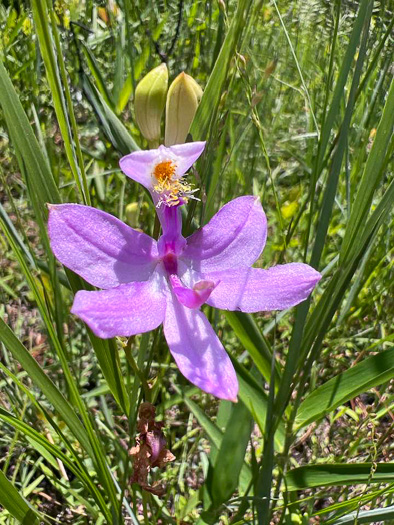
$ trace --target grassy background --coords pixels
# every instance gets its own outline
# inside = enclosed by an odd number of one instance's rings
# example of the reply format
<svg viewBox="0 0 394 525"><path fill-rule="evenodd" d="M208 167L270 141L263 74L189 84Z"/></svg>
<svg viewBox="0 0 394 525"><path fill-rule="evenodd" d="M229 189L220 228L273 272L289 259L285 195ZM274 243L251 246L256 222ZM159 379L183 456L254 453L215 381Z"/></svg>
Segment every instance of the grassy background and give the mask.
<svg viewBox="0 0 394 525"><path fill-rule="evenodd" d="M388 1L320 1L158 2L48 2L37 0L0 6L1 37L0 104L2 110L0 182L1 270L0 461L0 523L52 521L63 523L319 523L389 522L393 517L394 465L390 464L394 398L390 381L394 377L393 216L393 3ZM206 222L226 201L243 194L259 194L268 219L269 237L260 265L306 260L325 275L310 301L286 313L247 315L206 310L210 320L236 364L241 386L240 402L236 407L196 391L176 370L160 331L135 338L128 344L144 379L150 381L159 419L164 419L168 445L177 459L164 470L153 471L152 479L166 481L166 495L160 499L128 483L133 469L127 450L134 444L138 406L143 398L140 382L125 357L123 340L104 342L89 335L84 324L68 314L74 292L85 284L55 263L46 239L46 202L79 202L92 204L149 233L153 232L154 212L144 192L118 170L119 157L138 147L147 147L134 122L132 98L137 81L162 60L167 60L171 80L182 70L194 76L205 92L190 133L195 140L208 140L206 153L193 172L202 202L189 207L185 233Z"/></svg>

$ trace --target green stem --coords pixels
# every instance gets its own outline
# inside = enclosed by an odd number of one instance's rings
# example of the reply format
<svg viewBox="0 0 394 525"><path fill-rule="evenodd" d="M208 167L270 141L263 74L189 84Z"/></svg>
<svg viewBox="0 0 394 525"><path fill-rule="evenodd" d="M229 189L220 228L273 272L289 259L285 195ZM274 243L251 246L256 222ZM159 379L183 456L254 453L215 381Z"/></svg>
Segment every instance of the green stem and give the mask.
<svg viewBox="0 0 394 525"><path fill-rule="evenodd" d="M127 361L135 373L138 377L141 383L144 393L146 402L151 402L151 392L149 386L143 373L138 366L135 360L132 355L131 346L132 338L129 338L127 343L124 349Z"/></svg>

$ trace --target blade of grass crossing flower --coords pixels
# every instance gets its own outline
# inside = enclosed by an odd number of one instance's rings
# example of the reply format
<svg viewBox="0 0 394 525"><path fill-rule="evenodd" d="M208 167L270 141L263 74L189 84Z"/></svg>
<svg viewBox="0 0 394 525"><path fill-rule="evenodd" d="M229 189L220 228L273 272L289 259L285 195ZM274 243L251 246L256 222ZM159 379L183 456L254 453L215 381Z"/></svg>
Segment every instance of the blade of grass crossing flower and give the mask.
<svg viewBox="0 0 394 525"><path fill-rule="evenodd" d="M0 504L14 517L21 523L26 525L30 524L35 525L39 524L39 519L42 519L37 511L30 506L0 469ZM48 524L47 520L44 521Z"/></svg>
<svg viewBox="0 0 394 525"><path fill-rule="evenodd" d="M219 145L215 153L215 157L213 162L207 162L207 172L205 175L205 186L207 194L202 224L206 224L211 219L214 214L215 196L217 200L217 194L219 187L219 183L220 177L223 172L223 168L225 164L224 160L225 158L227 137L230 120L227 117L219 141Z"/></svg>
<svg viewBox="0 0 394 525"><path fill-rule="evenodd" d="M301 404L297 413L295 424L298 429L315 421L320 419L340 405L352 399L359 394L367 391L372 388L388 381L394 377L394 349L388 349L366 359L342 373L337 375L310 393Z"/></svg>
<svg viewBox="0 0 394 525"><path fill-rule="evenodd" d="M394 463L359 463L355 464L327 464L309 465L290 470L286 475L287 490L291 491L322 486L334 486L364 484L370 480L372 471L372 483L385 483L394 481Z"/></svg>
<svg viewBox="0 0 394 525"><path fill-rule="evenodd" d="M57 325L57 332L62 337L63 329L63 316L64 308L62 304L62 294L59 288L59 274L55 269L52 258L51 267L41 265L32 258L29 250L23 242L10 219L2 206L0 204L0 227L8 239L9 235L13 240L11 245L14 251L20 248L16 254L17 258L24 258L24 263L25 272L29 272L31 279L34 280L31 270L37 271L37 267L43 268L46 274L51 275L51 280L54 291L53 293L55 304L54 314ZM129 401L124 382L119 361L118 351L114 342L99 339L89 332L89 336L101 368L112 393L118 403L122 408L126 415L129 410ZM81 279L67 270L68 282L72 283L72 288L74 292L84 288L84 284ZM69 287L69 283L61 282Z"/></svg>
<svg viewBox="0 0 394 525"><path fill-rule="evenodd" d="M49 2L38 0L32 0L32 4L33 16L41 52L45 65L48 81L51 91L56 114L61 132L68 161L75 180L85 204L90 204L90 200L84 168L82 155L79 143L77 127L70 94L68 87L67 78L58 34L52 7L48 8ZM49 25L49 19L51 19L52 25L52 32Z"/></svg>

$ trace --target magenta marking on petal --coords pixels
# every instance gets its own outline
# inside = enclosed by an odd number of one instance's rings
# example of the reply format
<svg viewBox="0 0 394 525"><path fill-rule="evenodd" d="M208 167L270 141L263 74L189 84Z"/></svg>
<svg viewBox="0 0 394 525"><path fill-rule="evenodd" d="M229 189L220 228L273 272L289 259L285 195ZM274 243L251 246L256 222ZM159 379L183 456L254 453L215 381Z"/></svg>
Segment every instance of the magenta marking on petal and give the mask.
<svg viewBox="0 0 394 525"><path fill-rule="evenodd" d="M162 260L163 260L163 264L166 271L169 275L173 275L177 274L178 267L177 262L177 257L171 252L165 255Z"/></svg>
<svg viewBox="0 0 394 525"><path fill-rule="evenodd" d="M193 287L193 290L184 286L178 276L174 275L170 275L170 280L173 290L179 302L188 308L193 309L201 307L208 299L214 289L218 285L211 281L206 280L197 282Z"/></svg>

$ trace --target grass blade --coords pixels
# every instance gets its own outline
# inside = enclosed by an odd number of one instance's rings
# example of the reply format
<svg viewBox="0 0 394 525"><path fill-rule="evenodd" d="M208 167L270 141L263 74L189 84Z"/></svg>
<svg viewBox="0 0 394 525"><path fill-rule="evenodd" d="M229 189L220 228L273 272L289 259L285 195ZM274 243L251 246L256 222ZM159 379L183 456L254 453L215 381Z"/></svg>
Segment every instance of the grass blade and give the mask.
<svg viewBox="0 0 394 525"><path fill-rule="evenodd" d="M394 464L392 463L360 463L356 464L322 464L305 466L290 470L286 475L287 490L291 491L314 487L325 486L352 485L369 483L392 482L394 479ZM376 466L376 471L372 471ZM372 479L370 473L373 472Z"/></svg>
<svg viewBox="0 0 394 525"><path fill-rule="evenodd" d="M386 151L389 157L393 150L394 112L394 80L392 80L391 85L381 119L378 126L375 138L370 151L352 208L352 212L347 227L341 251L342 258L347 256L357 239L356 233L366 219L370 210L373 196L384 175L383 167L386 165Z"/></svg>
<svg viewBox="0 0 394 525"><path fill-rule="evenodd" d="M26 371L31 379L42 392L57 411L86 451L91 455L92 451L86 431L84 427L71 406L61 393L56 386L42 369L18 339L10 328L6 324L0 317L0 340Z"/></svg>
<svg viewBox="0 0 394 525"><path fill-rule="evenodd" d="M343 404L361 393L365 392L373 387L384 383L394 377L394 349L389 349L366 359L360 363L340 374L334 377L309 394L301 404L297 413L295 424L298 429L315 421L320 419L340 405Z"/></svg>
<svg viewBox="0 0 394 525"><path fill-rule="evenodd" d="M212 473L208 480L208 489L211 495L213 507L217 508L231 497L238 485L238 480L244 461L244 457L252 429L253 419L245 405L240 400L237 404L233 404L229 420L222 438L219 450L216 457L215 464L212 469Z"/></svg>
<svg viewBox="0 0 394 525"><path fill-rule="evenodd" d="M39 521L39 513L33 509L19 493L17 490L0 469L0 504L14 517L21 523L25 525L36 525Z"/></svg>

